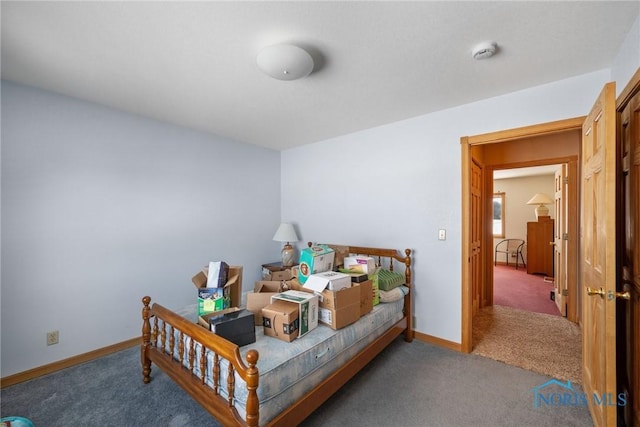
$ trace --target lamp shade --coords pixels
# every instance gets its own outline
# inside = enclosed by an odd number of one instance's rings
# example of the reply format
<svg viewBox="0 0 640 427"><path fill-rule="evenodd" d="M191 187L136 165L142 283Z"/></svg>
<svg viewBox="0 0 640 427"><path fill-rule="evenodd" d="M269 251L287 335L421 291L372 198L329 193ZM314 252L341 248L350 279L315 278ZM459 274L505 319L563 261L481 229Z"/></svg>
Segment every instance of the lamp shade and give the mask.
<svg viewBox="0 0 640 427"><path fill-rule="evenodd" d="M536 217L539 221L541 217L547 217L549 214L549 209L544 205L549 204L553 204L554 200L547 195L543 193L537 193L526 203L529 205L538 205L535 211Z"/></svg>
<svg viewBox="0 0 640 427"><path fill-rule="evenodd" d="M314 62L310 54L306 51L298 46L286 44L278 44L263 48L259 53L257 57L257 64L260 69L267 74L272 77L279 80L295 80L305 77L311 73L314 67Z"/></svg>
<svg viewBox="0 0 640 427"><path fill-rule="evenodd" d="M273 238L274 241L285 242L294 242L298 241L298 237L292 224L288 223L281 223L275 234Z"/></svg>
<svg viewBox="0 0 640 427"><path fill-rule="evenodd" d="M547 195L543 193L537 193L526 203L529 205L538 205L553 204L554 200L552 199Z"/></svg>

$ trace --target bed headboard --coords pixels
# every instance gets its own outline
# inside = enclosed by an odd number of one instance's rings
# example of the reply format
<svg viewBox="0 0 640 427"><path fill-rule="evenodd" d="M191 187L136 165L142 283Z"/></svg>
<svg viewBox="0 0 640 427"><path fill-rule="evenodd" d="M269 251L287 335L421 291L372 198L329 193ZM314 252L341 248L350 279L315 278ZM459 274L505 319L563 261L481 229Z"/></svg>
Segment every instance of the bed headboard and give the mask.
<svg viewBox="0 0 640 427"><path fill-rule="evenodd" d="M406 286L411 287L412 281L411 260L411 249L404 249L404 257L397 249L377 248L329 244L329 246L334 247L348 248L348 253L354 255L372 256L376 261L376 265L385 267L392 271L394 271L395 260L405 266L404 272L406 281ZM312 242L308 242L309 247L313 246Z"/></svg>

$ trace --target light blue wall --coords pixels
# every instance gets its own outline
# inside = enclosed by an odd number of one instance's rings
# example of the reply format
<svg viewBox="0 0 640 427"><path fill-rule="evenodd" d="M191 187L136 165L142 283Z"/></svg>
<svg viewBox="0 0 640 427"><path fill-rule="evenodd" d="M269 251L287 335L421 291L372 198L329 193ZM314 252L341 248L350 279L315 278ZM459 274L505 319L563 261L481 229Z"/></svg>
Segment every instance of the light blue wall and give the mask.
<svg viewBox="0 0 640 427"><path fill-rule="evenodd" d="M141 331L141 299L145 294L170 307L181 307L197 299L191 277L209 261L222 260L244 267L244 287L251 290L264 262L278 260L280 245L271 239L280 221L280 156L279 152L165 124L63 96L2 81L2 204L1 337L2 377L136 337ZM47 330L60 330L60 344L47 347L45 338Z"/></svg>
<svg viewBox="0 0 640 427"><path fill-rule="evenodd" d="M282 192L282 216L297 223L302 236L302 242L315 241L365 246L408 247L414 250L414 311L417 321L414 326L417 331L457 343L461 342L461 137L480 134L582 116L588 113L605 83L616 80L618 94L640 66L640 16L615 55L614 64L611 68L496 97L289 150L282 152ZM438 229L447 229L447 241L438 241Z"/></svg>
<svg viewBox="0 0 640 427"><path fill-rule="evenodd" d="M461 339L461 137L587 115L602 86L611 78L609 69L573 78L446 110L289 150L282 153L282 197L282 215L298 223L303 242L307 240L352 245L414 249L414 313L417 318L416 331L458 343ZM447 240L439 241L437 231L442 228L447 230Z"/></svg>

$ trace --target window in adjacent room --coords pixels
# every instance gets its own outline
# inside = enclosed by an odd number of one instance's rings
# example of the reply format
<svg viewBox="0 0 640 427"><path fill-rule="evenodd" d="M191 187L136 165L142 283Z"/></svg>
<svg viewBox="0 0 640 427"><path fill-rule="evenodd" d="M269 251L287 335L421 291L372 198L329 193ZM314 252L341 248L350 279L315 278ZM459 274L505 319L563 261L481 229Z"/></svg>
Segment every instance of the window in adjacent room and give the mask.
<svg viewBox="0 0 640 427"><path fill-rule="evenodd" d="M493 237L504 238L505 236L505 192L493 193Z"/></svg>

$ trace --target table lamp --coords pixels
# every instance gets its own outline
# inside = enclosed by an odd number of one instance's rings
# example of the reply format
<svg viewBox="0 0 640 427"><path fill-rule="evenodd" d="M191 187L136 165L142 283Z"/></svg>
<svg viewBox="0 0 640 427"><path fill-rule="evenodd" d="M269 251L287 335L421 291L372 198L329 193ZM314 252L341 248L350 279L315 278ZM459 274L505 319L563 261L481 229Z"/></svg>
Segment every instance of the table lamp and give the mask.
<svg viewBox="0 0 640 427"><path fill-rule="evenodd" d="M549 209L544 205L549 204L553 204L554 200L547 195L543 193L537 193L526 203L529 205L538 205L535 210L536 218L538 221L540 216L549 216Z"/></svg>
<svg viewBox="0 0 640 427"><path fill-rule="evenodd" d="M281 253L282 257L282 263L283 267L291 267L294 263L295 251L293 247L289 242L294 242L298 241L298 237L292 224L288 223L281 223L275 234L273 238L273 241L286 242L283 248Z"/></svg>

